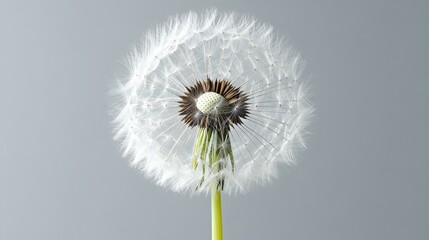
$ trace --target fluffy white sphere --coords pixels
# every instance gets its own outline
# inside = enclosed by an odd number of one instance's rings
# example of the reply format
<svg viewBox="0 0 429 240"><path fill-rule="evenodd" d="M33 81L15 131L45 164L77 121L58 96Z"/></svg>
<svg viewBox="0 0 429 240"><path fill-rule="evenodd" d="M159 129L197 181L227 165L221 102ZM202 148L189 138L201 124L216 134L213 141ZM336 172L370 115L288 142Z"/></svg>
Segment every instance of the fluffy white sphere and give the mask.
<svg viewBox="0 0 429 240"><path fill-rule="evenodd" d="M263 24L249 16L240 16L233 13L219 14L215 11L206 11L200 14L192 12L169 19L165 24L147 33L142 44L130 56L130 77L118 86L115 92L121 96L117 114L114 120L115 137L123 142L123 154L132 157L132 165L140 169L157 183L176 191L205 192L209 190L209 181L216 176L209 171L203 172L193 168L191 161L198 127L192 127L184 123L179 113L179 98L197 81L208 79L227 80L247 96L248 116L241 119L242 123L231 126L230 135L230 142L235 161L235 171L231 171L232 166L228 165L221 173L225 180L224 191L229 192L243 192L249 190L252 186L266 183L276 176L278 163L293 164L293 154L296 148L303 146L302 134L313 109L304 96L305 92L300 76L303 69L303 64L298 54L273 33L271 26ZM203 173L206 181L196 190L201 181Z"/></svg>

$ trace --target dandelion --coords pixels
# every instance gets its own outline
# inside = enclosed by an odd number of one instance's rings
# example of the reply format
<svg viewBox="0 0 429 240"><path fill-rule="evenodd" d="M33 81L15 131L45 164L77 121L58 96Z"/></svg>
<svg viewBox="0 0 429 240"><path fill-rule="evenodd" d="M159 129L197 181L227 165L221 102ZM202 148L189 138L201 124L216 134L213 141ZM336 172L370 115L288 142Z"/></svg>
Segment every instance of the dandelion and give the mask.
<svg viewBox="0 0 429 240"><path fill-rule="evenodd" d="M116 138L122 140L124 155L130 156L132 165L140 169L158 184L177 192L212 193L213 239L222 239L221 212L221 192L246 192L253 186L266 184L277 175L277 164L282 163L290 164L294 162L293 154L296 148L304 145L302 135L313 109L305 97L305 87L300 79L303 68L303 63L298 53L286 45L282 38L275 35L271 26L264 24L249 16L240 16L234 13L218 14L214 9L200 14L192 12L169 19L167 23L147 33L141 46L132 53L129 59L131 68L129 78L114 91L121 96L117 115L114 121Z"/></svg>

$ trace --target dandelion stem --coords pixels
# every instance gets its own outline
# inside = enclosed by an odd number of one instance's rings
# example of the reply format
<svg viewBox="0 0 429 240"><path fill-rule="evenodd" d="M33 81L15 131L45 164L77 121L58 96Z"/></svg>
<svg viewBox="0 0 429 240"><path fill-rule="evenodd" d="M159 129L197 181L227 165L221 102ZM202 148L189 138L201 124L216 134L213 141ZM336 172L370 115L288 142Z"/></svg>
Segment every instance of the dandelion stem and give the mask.
<svg viewBox="0 0 429 240"><path fill-rule="evenodd" d="M221 240L223 239L222 226L222 218L221 197L221 191L218 189L217 182L212 183L211 196L211 204L212 224L212 240Z"/></svg>

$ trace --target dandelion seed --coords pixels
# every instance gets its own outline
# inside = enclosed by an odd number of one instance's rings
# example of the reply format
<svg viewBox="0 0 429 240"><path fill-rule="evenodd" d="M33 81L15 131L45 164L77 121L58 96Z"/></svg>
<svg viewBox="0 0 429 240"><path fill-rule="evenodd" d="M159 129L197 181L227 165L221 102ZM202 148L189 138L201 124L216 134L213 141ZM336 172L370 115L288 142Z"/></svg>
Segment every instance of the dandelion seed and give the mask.
<svg viewBox="0 0 429 240"><path fill-rule="evenodd" d="M277 175L277 163L292 164L294 149L305 145L302 136L313 109L305 97L305 87L300 79L303 64L298 54L272 33L272 27L247 16L239 16L235 14L219 14L215 11L207 11L201 14L191 12L171 19L161 27L147 33L141 48L137 48L130 56L130 78L115 91L123 98L114 122L116 138L122 140L125 155L131 156L133 164L158 183L175 191L188 191L193 193L212 192L213 202L219 202L219 206L212 209L214 216L220 213L220 192L246 192L253 186L265 184Z"/></svg>

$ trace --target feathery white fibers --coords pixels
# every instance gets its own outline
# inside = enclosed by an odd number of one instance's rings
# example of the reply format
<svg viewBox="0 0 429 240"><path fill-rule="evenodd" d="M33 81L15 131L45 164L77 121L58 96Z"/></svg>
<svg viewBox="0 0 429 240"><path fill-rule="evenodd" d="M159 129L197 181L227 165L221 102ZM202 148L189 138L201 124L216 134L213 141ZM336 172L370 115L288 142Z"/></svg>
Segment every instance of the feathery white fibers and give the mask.
<svg viewBox="0 0 429 240"><path fill-rule="evenodd" d="M220 173L225 177L225 192L245 192L255 185L265 184L277 175L277 163L293 163L293 154L296 148L304 146L302 135L313 109L305 98L306 90L299 78L304 68L299 54L286 45L282 38L275 36L271 26L264 24L249 16L240 16L234 13L218 14L214 9L200 14L192 12L171 18L162 26L147 33L141 46L132 53L129 60L131 66L129 78L114 91L122 97L114 123L116 139L122 139L123 154L132 157L132 165L142 170L146 175L155 180L157 184L168 187L174 191L187 191L194 192L200 182L203 172L192 168L191 160L198 127L191 128L182 121L179 115L179 97L197 80L212 79L227 80L247 94L250 114L243 120L243 124L231 127L231 143L235 161L235 173L229 166ZM196 192L209 192L209 185L207 180ZM207 170L204 177L209 180L215 178Z"/></svg>

